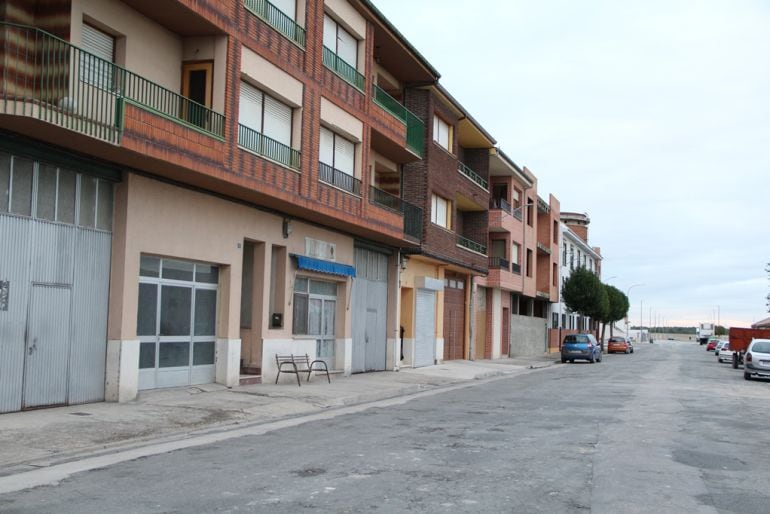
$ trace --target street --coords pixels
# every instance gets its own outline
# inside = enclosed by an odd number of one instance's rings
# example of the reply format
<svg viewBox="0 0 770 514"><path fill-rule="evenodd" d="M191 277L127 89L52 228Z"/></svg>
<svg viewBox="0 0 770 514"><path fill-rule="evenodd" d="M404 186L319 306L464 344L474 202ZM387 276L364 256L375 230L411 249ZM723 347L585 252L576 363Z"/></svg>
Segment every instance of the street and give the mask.
<svg viewBox="0 0 770 514"><path fill-rule="evenodd" d="M247 436L142 458L77 474L59 483L0 496L0 512L102 513L109 512L349 512L660 512L768 512L770 473L770 382L743 380L741 371L716 362L713 353L694 343L664 341L636 346L634 355L605 355L602 363L562 364L524 375L481 381L475 385L427 395L402 403L310 422L261 435Z"/></svg>

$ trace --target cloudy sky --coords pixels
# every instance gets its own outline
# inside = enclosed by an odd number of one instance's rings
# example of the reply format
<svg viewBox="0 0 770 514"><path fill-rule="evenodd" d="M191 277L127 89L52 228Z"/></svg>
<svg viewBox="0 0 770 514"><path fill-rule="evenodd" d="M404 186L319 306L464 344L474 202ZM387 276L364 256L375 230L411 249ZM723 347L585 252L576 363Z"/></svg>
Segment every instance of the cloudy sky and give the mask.
<svg viewBox="0 0 770 514"><path fill-rule="evenodd" d="M603 279L624 291L636 283L631 292L631 322L655 320L668 325L695 323L719 319L723 325L744 326L768 316L765 297L770 291L766 263L770 262L770 3L760 0L483 0L473 3L457 0L373 0L377 6L442 75L441 82L497 140L502 149L520 165L525 165L538 176L540 196L556 195L564 211L586 212L591 218L590 243L603 248Z"/></svg>

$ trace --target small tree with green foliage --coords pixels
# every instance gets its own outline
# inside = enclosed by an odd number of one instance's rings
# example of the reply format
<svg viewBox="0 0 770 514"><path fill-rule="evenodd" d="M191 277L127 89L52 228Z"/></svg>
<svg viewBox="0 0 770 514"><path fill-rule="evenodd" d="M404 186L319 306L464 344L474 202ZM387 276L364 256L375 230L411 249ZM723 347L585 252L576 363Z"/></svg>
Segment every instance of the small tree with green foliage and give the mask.
<svg viewBox="0 0 770 514"><path fill-rule="evenodd" d="M607 294L609 305L604 317L599 319L603 324L602 329L601 340L604 341L606 326L609 322L610 326L610 336L614 335L612 329L614 323L622 319L627 315L629 308L629 304L628 297L622 291L611 285L603 284Z"/></svg>
<svg viewBox="0 0 770 514"><path fill-rule="evenodd" d="M609 301L607 291L599 279L594 273L583 267L579 267L573 271L563 285L561 294L563 302L570 311L589 317L593 320L601 320L607 316L606 312L609 310Z"/></svg>

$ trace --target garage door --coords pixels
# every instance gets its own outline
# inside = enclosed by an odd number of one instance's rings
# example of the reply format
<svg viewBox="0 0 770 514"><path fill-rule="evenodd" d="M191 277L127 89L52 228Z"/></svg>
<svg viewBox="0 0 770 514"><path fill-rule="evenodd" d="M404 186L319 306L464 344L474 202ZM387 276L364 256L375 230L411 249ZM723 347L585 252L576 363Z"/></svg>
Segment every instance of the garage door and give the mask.
<svg viewBox="0 0 770 514"><path fill-rule="evenodd" d="M460 276L449 276L445 279L444 298L444 360L456 360L464 358L464 328L465 302L464 277Z"/></svg>
<svg viewBox="0 0 770 514"><path fill-rule="evenodd" d="M386 369L387 339L387 301L388 255L360 247L355 247L355 260L356 276L353 283L352 296L353 311L352 318L353 339L351 368L353 373L368 371L380 371Z"/></svg>
<svg viewBox="0 0 770 514"><path fill-rule="evenodd" d="M415 316L416 320L415 332L415 350L414 367L418 367L429 366L435 364L435 348L436 344L435 335L435 320L436 294L434 291L423 289L417 289L416 306Z"/></svg>

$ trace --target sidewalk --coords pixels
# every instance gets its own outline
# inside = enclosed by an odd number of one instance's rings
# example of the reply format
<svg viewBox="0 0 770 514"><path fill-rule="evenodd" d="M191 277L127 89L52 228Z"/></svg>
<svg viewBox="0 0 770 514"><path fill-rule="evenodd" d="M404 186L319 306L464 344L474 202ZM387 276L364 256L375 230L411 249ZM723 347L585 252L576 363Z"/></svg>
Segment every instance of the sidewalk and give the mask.
<svg viewBox="0 0 770 514"><path fill-rule="evenodd" d="M294 375L282 375L278 385L274 385L274 377L264 377L266 383L228 388L217 384L141 392L136 400L128 403L97 403L5 414L0 415L0 476L66 461L88 454L102 453L140 446L164 440L173 440L209 430L222 430L311 414L324 410L371 402L498 376L522 373L528 370L551 366L559 360L553 353L536 357L475 361L453 361L434 366L390 372L363 373L350 376L332 375L331 384L327 383L326 377L314 374L309 383L304 380L299 388Z"/></svg>

